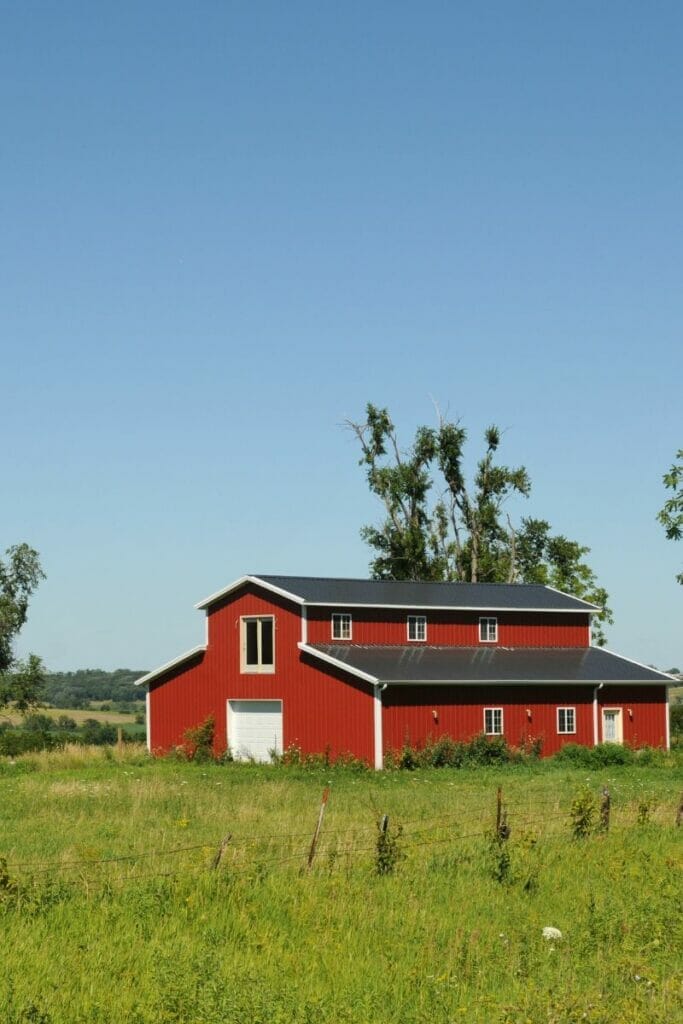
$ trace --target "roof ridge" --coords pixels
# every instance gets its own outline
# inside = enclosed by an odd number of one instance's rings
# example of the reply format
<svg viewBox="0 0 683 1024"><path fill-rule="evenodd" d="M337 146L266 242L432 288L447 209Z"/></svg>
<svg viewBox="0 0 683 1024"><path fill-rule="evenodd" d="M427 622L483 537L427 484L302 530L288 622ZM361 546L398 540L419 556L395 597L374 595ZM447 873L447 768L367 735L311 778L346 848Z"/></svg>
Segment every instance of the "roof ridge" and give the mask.
<svg viewBox="0 0 683 1024"><path fill-rule="evenodd" d="M246 575L262 579L275 578L279 579L328 581L333 582L388 583L418 585L435 585L509 587L540 587L544 589L555 589L545 584L539 583L488 581L437 580L387 579L378 579L366 577L320 576L273 573L252 573Z"/></svg>

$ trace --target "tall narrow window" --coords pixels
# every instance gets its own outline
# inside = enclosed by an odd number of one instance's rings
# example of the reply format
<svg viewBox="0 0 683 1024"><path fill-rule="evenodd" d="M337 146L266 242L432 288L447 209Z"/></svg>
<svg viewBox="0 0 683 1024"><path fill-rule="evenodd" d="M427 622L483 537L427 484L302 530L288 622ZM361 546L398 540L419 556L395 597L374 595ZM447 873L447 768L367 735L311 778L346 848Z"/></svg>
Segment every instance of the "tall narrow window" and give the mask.
<svg viewBox="0 0 683 1024"><path fill-rule="evenodd" d="M502 735L503 731L503 708L484 708L484 730L487 735Z"/></svg>
<svg viewBox="0 0 683 1024"><path fill-rule="evenodd" d="M246 673L274 673L274 616L260 616L258 617L242 617L241 622L241 672Z"/></svg>
<svg viewBox="0 0 683 1024"><path fill-rule="evenodd" d="M351 614L345 613L334 613L332 616L332 639L339 640L350 640L352 637L352 618Z"/></svg>
<svg viewBox="0 0 683 1024"><path fill-rule="evenodd" d="M497 618L493 617L481 617L479 620L479 638L480 642L488 642L490 643L497 642L498 636L498 627Z"/></svg>
<svg viewBox="0 0 683 1024"><path fill-rule="evenodd" d="M575 707L557 707L557 730L558 734L573 734L576 732L575 717Z"/></svg>
<svg viewBox="0 0 683 1024"><path fill-rule="evenodd" d="M407 633L408 641L426 641L427 633L427 623L426 616L413 616L409 615L407 618Z"/></svg>

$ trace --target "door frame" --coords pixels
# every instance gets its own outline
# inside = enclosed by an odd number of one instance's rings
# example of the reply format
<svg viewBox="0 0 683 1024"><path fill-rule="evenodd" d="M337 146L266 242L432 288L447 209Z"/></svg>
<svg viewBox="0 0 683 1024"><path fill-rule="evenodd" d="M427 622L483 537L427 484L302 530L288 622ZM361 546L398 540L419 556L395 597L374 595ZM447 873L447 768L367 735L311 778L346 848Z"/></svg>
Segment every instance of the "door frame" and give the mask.
<svg viewBox="0 0 683 1024"><path fill-rule="evenodd" d="M601 708L601 728L602 742L610 742L619 744L623 744L623 709L620 707L608 707L606 706ZM606 713L611 713L615 715L616 730L617 738L609 741L605 739L605 717Z"/></svg>

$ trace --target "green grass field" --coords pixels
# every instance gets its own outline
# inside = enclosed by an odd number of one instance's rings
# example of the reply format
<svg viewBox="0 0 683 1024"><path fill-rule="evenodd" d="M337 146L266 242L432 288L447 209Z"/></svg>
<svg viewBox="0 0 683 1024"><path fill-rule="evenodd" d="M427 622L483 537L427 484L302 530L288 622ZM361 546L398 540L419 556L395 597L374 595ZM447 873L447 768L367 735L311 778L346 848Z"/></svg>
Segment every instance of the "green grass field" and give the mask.
<svg viewBox="0 0 683 1024"><path fill-rule="evenodd" d="M131 713L124 713L116 711L103 711L98 707L94 706L89 709L66 709L49 707L45 706L38 709L38 714L47 716L56 721L63 716L71 718L80 726L87 720L92 719L104 723L131 727L135 725L135 715ZM3 717L13 725L20 725L24 720L24 715L17 713L9 713Z"/></svg>
<svg viewBox="0 0 683 1024"><path fill-rule="evenodd" d="M4 945L0 965L0 1019L5 1024L227 1024L346 1024L420 1024L461 1021L501 1024L585 1022L674 1022L683 1020L683 830L674 824L683 783L680 757L658 766L611 767L595 773L545 764L501 769L363 773L239 765L211 766L149 761L143 751L80 750L35 755L0 765L0 854L9 866L0 875L0 918ZM568 812L575 794L585 785L596 795L608 784L612 799L610 831L573 840ZM376 821L387 813L397 855L393 874L376 875ZM313 869L303 867L326 782L332 788ZM491 842L499 785L512 831L507 845ZM218 870L210 868L220 840L232 835ZM541 934L546 925L562 930L562 941L548 942Z"/></svg>

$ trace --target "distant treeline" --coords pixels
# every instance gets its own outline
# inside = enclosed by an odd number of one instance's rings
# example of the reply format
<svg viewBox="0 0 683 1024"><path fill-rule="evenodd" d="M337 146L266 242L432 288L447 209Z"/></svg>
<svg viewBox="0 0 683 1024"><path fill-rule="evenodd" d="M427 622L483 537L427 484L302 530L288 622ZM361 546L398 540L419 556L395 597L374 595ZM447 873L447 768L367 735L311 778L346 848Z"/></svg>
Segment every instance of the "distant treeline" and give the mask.
<svg viewBox="0 0 683 1024"><path fill-rule="evenodd" d="M117 669L112 671L107 671L96 669L83 669L70 672L48 672L42 698L45 703L58 708L89 708L91 701L105 701L119 704L145 700L145 688L134 686L134 681L144 675L146 670Z"/></svg>

